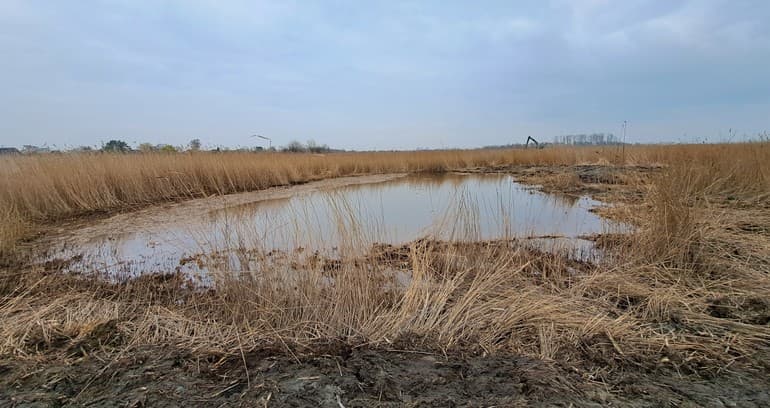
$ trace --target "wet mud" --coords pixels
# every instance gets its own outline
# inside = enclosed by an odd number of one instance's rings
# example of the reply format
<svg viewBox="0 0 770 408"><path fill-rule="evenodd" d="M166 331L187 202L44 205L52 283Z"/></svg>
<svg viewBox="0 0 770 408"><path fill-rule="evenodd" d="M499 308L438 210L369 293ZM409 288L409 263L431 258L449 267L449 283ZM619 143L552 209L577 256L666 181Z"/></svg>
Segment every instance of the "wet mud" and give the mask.
<svg viewBox="0 0 770 408"><path fill-rule="evenodd" d="M568 406L591 407L618 406L652 407L667 406L698 407L761 407L770 405L770 377L727 372L708 378L662 369L642 373L633 369L618 369L609 379L594 378L595 368L515 356L445 355L438 353L352 348L342 345L330 345L322 354L289 356L269 349L235 356L194 356L180 350L152 347L117 355L92 354L70 361L0 361L0 406L20 407L110 406L115 407L173 407L182 405L208 407L391 407Z"/></svg>

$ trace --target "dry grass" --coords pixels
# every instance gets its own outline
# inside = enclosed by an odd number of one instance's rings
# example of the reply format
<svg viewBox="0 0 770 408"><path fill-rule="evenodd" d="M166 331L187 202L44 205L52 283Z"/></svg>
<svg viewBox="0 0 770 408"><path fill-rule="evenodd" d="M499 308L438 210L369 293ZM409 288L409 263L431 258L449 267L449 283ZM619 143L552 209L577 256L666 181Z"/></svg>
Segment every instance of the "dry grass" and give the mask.
<svg viewBox="0 0 770 408"><path fill-rule="evenodd" d="M26 229L25 220L14 208L10 207L0 207L0 259L10 257L14 252L16 244L25 234ZM4 263L0 261L0 267Z"/></svg>
<svg viewBox="0 0 770 408"><path fill-rule="evenodd" d="M204 293L188 293L178 289L178 277L167 281L149 278L118 286L69 278L47 276L29 284L28 292L15 294L0 310L2 343L0 352L25 356L63 345L71 352L80 352L75 346L94 336L93 331L111 322L117 322L116 329L108 335L121 337L123 345L172 344L194 350L229 354L239 350L270 346L285 347L286 351L332 340L360 344L387 345L406 338L419 348L495 352L515 352L536 355L565 356L583 339L606 335L623 342L633 331L633 322L625 317L612 317L591 299L566 296L566 289L536 283L556 261L537 261L532 253L506 244L461 248L443 244L417 243L410 248L412 280L404 287L397 287L386 269L376 264L343 263L340 269L307 268L300 273L275 265L257 274L217 274L216 290ZM542 338L544 326L552 333L548 339ZM59 294L55 297L44 296L53 291ZM96 338L104 344L111 339Z"/></svg>
<svg viewBox="0 0 770 408"><path fill-rule="evenodd" d="M264 189L270 187L350 175L407 172L440 172L454 169L534 164L554 165L596 161L601 157L612 154L612 150L558 148L545 150L497 150L406 152L311 154L251 153L141 154L98 154L46 155L0 158L0 242L7 251L18 238L18 224L44 225L49 222L96 213L136 208L162 202Z"/></svg>
<svg viewBox="0 0 770 408"><path fill-rule="evenodd" d="M181 288L182 277L146 277L116 285L74 276L28 272L6 285L0 305L0 353L27 356L57 348L73 355L88 347L129 349L140 344L169 344L193 350L231 354L268 345L283 347L290 355L300 348L331 341L392 347L406 343L415 348L525 354L541 358L655 366L666 363L680 370L722 369L740 361L751 363L753 354L767 351L770 335L770 216L770 144L720 146L652 147L626 149L634 163L663 164L668 168L641 190L647 192L639 204L640 229L609 248L613 261L600 265L577 265L560 257L526 250L514 242L461 244L421 241L389 255L399 257L412 279L403 287L394 278L389 258L349 256L332 269L321 263L298 268L291 262L266 264L255 272L220 271L213 290L193 291ZM439 170L464 167L539 164L563 165L600 162L602 153L585 149L524 151L351 154L325 156L231 155L159 156L96 156L26 159L11 163L21 169L42 168L40 175L27 177L30 190L6 178L2 200L31 217L41 220L162 200L251 189L321 177L372 172ZM156 179L173 171L182 173L177 179ZM564 181L571 187L580 181L565 175ZM76 182L77 176L94 172L92 178Z"/></svg>
<svg viewBox="0 0 770 408"><path fill-rule="evenodd" d="M49 220L78 214L186 198L254 190L324 178L361 174L432 171L438 172L456 168L536 163L547 164L560 164L592 159L597 153L589 150L555 149L548 151L519 150L511 151L472 151L349 153L326 154L230 153L158 154L116 155L104 154L18 157L6 159L0 163L0 203L5 207L12 207L33 218Z"/></svg>
<svg viewBox="0 0 770 408"><path fill-rule="evenodd" d="M312 154L242 153L146 154L119 155L105 154L59 155L0 158L0 207L23 217L27 220L49 221L97 212L127 209L172 200L263 189L269 187L339 176L380 173L442 171L480 167L490 167L542 165L546 166L617 162L619 155L617 147L591 148L565 148L456 151L399 152ZM737 154L742 157L751 155L756 146L748 144L724 146L668 146L627 148L628 164L676 163L697 156L699 160L710 157L718 158L722 153ZM751 174L753 179L766 176L762 174Z"/></svg>
<svg viewBox="0 0 770 408"><path fill-rule="evenodd" d="M201 195L222 194L259 189L274 185L301 182L313 179L358 174L433 171L478 167L517 165L567 165L592 163L603 164L616 163L620 156L616 147L595 147L575 148L562 147L538 150L517 149L501 150L349 153L325 154L233 153L151 154L119 155L103 154L41 155L0 159L0 193L0 204L16 206L22 213L47 219L65 216L80 212L102 211L112 208ZM748 155L754 148L752 144L738 145L648 146L627 148L627 164L662 164L691 159L694 154L700 159L709 156L717 156L726 151Z"/></svg>

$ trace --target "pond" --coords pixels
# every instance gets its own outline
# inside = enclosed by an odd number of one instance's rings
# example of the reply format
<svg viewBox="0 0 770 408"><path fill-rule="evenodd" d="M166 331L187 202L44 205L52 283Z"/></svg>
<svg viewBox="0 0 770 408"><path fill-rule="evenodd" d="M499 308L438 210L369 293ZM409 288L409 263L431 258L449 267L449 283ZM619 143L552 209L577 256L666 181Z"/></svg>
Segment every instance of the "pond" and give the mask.
<svg viewBox="0 0 770 408"><path fill-rule="evenodd" d="M177 215L164 217L163 208L137 214L122 215L123 222L107 219L57 238L47 259L69 259L64 269L101 273L118 277L132 277L145 273L200 272L208 267L200 260L211 254L230 254L224 268L239 268L233 251L319 251L331 256L338 252L369 248L374 243L400 244L426 237L447 240L473 241L499 239L518 239L542 250L562 252L569 256L589 260L601 255L591 242L580 237L598 233L624 231L625 226L605 220L589 210L603 204L589 198L546 194L516 182L511 176L502 174L451 174L386 177L371 183L337 183L331 187L305 188L293 193L291 188L276 196L254 195L254 200L246 193L239 199L206 198L215 204L176 208Z"/></svg>

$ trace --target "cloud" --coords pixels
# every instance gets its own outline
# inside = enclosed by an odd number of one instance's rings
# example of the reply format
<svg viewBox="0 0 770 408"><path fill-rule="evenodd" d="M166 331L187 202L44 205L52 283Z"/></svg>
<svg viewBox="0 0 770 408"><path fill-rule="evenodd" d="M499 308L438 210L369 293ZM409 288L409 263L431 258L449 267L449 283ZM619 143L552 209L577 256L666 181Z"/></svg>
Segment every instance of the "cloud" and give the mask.
<svg viewBox="0 0 770 408"><path fill-rule="evenodd" d="M770 26L770 5L760 1L733 2L721 0L628 1L574 0L463 3L401 1L364 4L350 1L328 2L176 0L154 1L103 0L88 3L6 0L0 3L0 88L0 145L65 138L73 144L90 144L109 135L129 135L133 139L180 144L193 137L236 145L241 134L264 129L277 139L308 139L343 147L378 148L429 146L440 142L447 145L498 144L519 133L540 134L547 140L552 132L610 131L626 118L646 132L642 140L664 140L670 134L712 134L740 122L748 133L770 128L762 109L770 106Z"/></svg>

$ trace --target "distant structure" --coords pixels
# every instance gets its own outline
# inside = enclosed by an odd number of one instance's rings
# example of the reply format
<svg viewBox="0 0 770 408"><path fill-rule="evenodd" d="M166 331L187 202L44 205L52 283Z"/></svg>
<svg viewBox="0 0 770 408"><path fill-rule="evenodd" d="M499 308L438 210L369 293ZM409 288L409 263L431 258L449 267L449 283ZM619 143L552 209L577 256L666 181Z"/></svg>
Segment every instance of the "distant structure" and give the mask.
<svg viewBox="0 0 770 408"><path fill-rule="evenodd" d="M40 147L41 146L29 145L23 145L21 151L24 154L29 154L50 153L51 149L46 146Z"/></svg>
<svg viewBox="0 0 770 408"><path fill-rule="evenodd" d="M623 142L612 133L604 134L606 133L593 133L591 134L573 134L556 136L553 143L563 145L592 146L619 145Z"/></svg>
<svg viewBox="0 0 770 408"><path fill-rule="evenodd" d="M262 135L255 135L257 134L250 136L252 137L261 138L259 139L267 140L268 142L268 149L271 149L272 147L272 139L268 137L266 137Z"/></svg>
<svg viewBox="0 0 770 408"><path fill-rule="evenodd" d="M528 136L526 143L526 147L529 147L530 142L533 142L535 146L535 147L539 148L540 146L540 145L537 140L530 136Z"/></svg>
<svg viewBox="0 0 770 408"><path fill-rule="evenodd" d="M12 147L11 147L0 147L0 155L18 155L22 153L16 148Z"/></svg>

